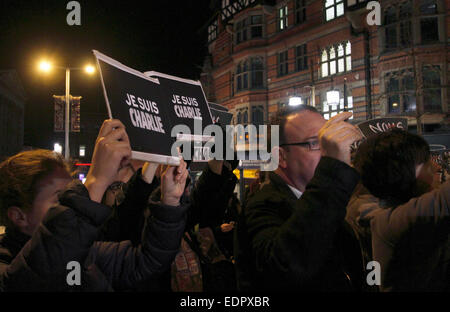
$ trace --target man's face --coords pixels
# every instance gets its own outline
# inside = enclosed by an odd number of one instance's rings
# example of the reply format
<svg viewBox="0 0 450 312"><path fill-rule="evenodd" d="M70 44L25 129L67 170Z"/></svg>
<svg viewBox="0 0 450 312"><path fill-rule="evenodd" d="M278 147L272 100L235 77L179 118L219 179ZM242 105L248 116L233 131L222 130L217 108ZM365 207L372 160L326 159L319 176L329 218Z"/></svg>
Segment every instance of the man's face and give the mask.
<svg viewBox="0 0 450 312"><path fill-rule="evenodd" d="M26 213L27 222L28 224L25 229L22 229L25 233L31 235L36 229L50 208L58 203L58 195L67 185L72 179L65 169L56 169L54 172L40 180L37 185L37 194L33 202L31 210Z"/></svg>
<svg viewBox="0 0 450 312"><path fill-rule="evenodd" d="M310 150L308 146L300 145L281 146L284 152L284 161L280 161L280 168L283 173L282 176L287 183L304 192L306 186L312 178L321 157L321 150ZM304 111L288 117L285 127L285 143L313 142L314 141L318 142L318 132L322 128L326 121L320 114L308 111Z"/></svg>

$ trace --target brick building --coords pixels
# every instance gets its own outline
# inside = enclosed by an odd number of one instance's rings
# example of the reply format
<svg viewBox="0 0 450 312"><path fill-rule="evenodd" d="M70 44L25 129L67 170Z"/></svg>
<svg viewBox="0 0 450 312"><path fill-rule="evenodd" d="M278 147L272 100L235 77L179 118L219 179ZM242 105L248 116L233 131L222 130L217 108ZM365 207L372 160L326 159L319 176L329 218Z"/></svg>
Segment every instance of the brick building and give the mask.
<svg viewBox="0 0 450 312"><path fill-rule="evenodd" d="M226 106L234 115L234 124L261 124L266 122L277 109L288 104L290 98L301 96L302 102L316 107L327 119L346 109L354 113L354 122L385 116L406 116L412 131L416 129L421 133L449 132L449 68L450 0L428 0L378 1L380 10L366 8L368 1L354 0L282 0L272 1L250 0L222 0L208 29L208 46L210 55L205 61L201 80L209 101ZM340 91L338 99L327 102L327 93L332 90ZM368 25L366 15L372 18L380 17L381 25ZM417 119L423 127L416 127Z"/></svg>

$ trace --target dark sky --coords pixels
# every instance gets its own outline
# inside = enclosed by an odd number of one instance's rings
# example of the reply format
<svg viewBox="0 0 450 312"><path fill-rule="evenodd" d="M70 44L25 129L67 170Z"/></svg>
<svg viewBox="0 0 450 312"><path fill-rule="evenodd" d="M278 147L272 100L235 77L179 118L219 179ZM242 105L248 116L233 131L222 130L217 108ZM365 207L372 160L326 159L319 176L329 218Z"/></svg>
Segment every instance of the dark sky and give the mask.
<svg viewBox="0 0 450 312"><path fill-rule="evenodd" d="M65 75L63 70L57 70L48 75L43 75L37 71L37 61L43 57L52 59L55 65L75 67L81 67L88 62L95 64L91 49L95 49L138 71L154 70L173 75L191 79L198 79L203 60L207 52L206 42L207 38L206 29L201 29L211 17L210 0L193 0L171 1L162 0L134 1L122 1L100 0L78 1L81 6L81 26L69 26L66 22L67 13L71 12L65 8L69 1L0 0L0 70L11 69L17 70L27 95L25 126L25 144L51 148L44 145L53 126L53 94L63 95L65 91ZM82 123L83 113L106 113L105 105L99 76L88 77L81 71L71 72L71 95L82 95Z"/></svg>

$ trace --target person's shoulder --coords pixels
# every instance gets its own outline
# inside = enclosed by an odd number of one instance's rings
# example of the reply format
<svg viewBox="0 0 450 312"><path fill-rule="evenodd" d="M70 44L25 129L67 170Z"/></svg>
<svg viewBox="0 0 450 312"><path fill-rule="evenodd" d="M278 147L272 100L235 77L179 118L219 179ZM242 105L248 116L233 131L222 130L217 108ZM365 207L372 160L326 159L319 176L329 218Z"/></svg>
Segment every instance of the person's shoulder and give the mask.
<svg viewBox="0 0 450 312"><path fill-rule="evenodd" d="M288 196L283 187L288 187L285 185L283 185L283 182L278 180L275 176L274 179L268 180L260 185L259 189L254 192L247 202L247 209L251 209L253 207L263 205L268 206L266 205L271 205L275 206L287 200Z"/></svg>

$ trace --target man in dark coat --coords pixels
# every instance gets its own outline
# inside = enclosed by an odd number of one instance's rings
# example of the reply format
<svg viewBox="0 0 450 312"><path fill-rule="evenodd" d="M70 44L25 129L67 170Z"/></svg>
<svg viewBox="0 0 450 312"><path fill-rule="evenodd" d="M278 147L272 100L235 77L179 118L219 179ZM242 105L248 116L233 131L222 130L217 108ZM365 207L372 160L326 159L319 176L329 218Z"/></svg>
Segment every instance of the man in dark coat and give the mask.
<svg viewBox="0 0 450 312"><path fill-rule="evenodd" d="M342 113L327 122L314 108L306 105L279 111L271 124L279 126L280 145L272 148L272 154L277 153L279 160L278 168L269 174L269 179L248 200L242 217L238 222L238 250L236 257L239 279L239 290L298 291L341 291L351 289L342 261L340 236L345 215L345 208L360 175L350 166L350 145L362 136L354 126L344 121L350 117L352 113Z"/></svg>

